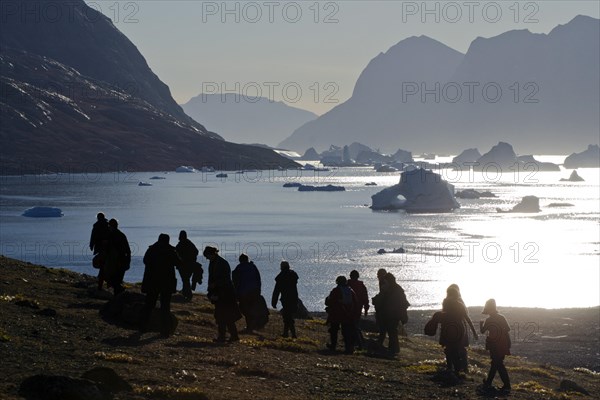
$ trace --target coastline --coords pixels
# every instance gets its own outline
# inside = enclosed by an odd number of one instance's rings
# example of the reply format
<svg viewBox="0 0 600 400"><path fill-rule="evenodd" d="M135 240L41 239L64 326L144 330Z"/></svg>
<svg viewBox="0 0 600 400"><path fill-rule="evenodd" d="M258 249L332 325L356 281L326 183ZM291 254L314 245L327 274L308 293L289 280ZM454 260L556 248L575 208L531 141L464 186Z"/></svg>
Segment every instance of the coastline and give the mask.
<svg viewBox="0 0 600 400"><path fill-rule="evenodd" d="M489 353L483 349L483 339L472 343L469 351L470 371L461 383L449 386L435 379L443 365L443 351L434 339L420 335L423 325L431 313L420 310L409 311L408 336L401 338L400 353L396 358L388 358L369 348L349 356L325 350L328 334L321 314L312 312L314 319L297 321L298 339L281 339L282 321L277 312L271 311L268 325L256 334L242 334L239 343L219 344L211 342L216 332L212 305L198 292L191 303L185 303L179 294L173 296L172 311L179 321L175 335L163 340L155 331L141 334L133 327L115 323L100 316L99 311L113 295L106 291L96 292L96 277L26 263L0 256L0 355L0 397L9 400L22 399L18 391L24 380L38 374L77 377L95 367L110 368L132 385L131 392L114 394L114 399L151 399L172 400L284 398L288 399L365 398L392 399L452 398L475 399L482 398L478 388L489 367ZM523 333L522 323L535 322L537 330L513 341L513 355L506 359L513 384L512 399L570 399L571 392L560 391L559 387L565 379L575 381L592 393L600 393L598 374L591 371L598 363L598 307L587 309L500 309L516 332ZM479 309L473 307L468 310L477 325ZM128 284L127 292L139 293L139 286ZM371 315L364 324L375 326ZM377 335L365 330L367 339ZM237 328L244 327L241 319Z"/></svg>

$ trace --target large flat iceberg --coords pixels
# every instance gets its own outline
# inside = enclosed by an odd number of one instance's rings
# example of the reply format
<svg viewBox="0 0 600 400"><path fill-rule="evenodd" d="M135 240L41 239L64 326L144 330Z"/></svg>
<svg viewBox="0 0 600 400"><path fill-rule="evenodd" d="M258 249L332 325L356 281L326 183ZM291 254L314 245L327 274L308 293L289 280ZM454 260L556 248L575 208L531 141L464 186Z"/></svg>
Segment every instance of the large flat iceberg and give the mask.
<svg viewBox="0 0 600 400"><path fill-rule="evenodd" d="M449 212L461 206L454 197L454 186L443 180L440 175L426 169L418 168L411 171L407 171L402 173L398 184L383 190L372 196L372 204L371 208L374 210L390 210L403 209L408 212L419 213L442 212ZM402 195L402 199L398 197Z"/></svg>
<svg viewBox="0 0 600 400"><path fill-rule="evenodd" d="M22 215L26 217L38 218L61 217L63 216L63 212L60 208L48 207L43 207L37 206L39 207L33 207L28 209L24 211Z"/></svg>

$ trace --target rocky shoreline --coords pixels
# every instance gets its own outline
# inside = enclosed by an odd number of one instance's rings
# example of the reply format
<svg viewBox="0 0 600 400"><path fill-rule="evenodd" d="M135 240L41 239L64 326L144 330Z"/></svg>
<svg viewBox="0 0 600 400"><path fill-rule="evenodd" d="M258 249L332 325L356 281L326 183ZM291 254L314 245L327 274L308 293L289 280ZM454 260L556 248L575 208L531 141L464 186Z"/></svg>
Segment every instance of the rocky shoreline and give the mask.
<svg viewBox="0 0 600 400"><path fill-rule="evenodd" d="M449 382L443 378L443 351L434 339L419 335L430 311L411 311L398 358L388 358L372 344L350 356L324 350L328 331L320 314L312 319L298 321L299 339L281 339L281 317L272 311L268 325L258 334L242 335L240 343L218 344L211 342L216 332L211 305L198 293L191 303L184 303L180 295L175 295L172 309L179 322L177 330L169 339L161 339L157 332L139 333L134 327L101 317L99 312L111 297L111 293L95 291L95 277L58 269L49 269L0 256L0 399L196 399L267 398L308 399L319 398L388 399L457 398L470 399L499 396L481 392L479 386L489 367L489 358L481 339L472 343L469 352L471 369L461 382ZM554 399L591 398L600 392L599 365L599 307L587 309L502 309L513 329L513 355L506 360L513 383L510 399ZM88 389L84 397L67 397L64 387ZM473 321L479 320L481 308L469 308ZM374 324L368 319L365 324L367 338L373 337L368 328ZM132 295L140 292L138 287L130 284L127 289ZM579 387L592 395L588 396L575 391Z"/></svg>

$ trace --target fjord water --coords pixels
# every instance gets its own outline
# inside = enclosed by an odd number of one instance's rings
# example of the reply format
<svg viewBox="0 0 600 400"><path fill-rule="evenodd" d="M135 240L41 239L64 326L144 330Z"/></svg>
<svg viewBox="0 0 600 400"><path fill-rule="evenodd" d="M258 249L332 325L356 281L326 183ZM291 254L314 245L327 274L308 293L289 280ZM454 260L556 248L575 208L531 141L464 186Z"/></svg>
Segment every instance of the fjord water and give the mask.
<svg viewBox="0 0 600 400"><path fill-rule="evenodd" d="M450 282L459 284L467 305L482 305L488 297L495 297L500 305L553 308L595 306L599 304L600 218L599 169L578 169L585 183L558 182L570 175L570 170L552 172L506 171L502 174L444 170L438 171L459 190L470 188L493 191L498 197L474 200L459 199L462 208L446 214L408 214L404 212L375 212L369 209L371 195L398 182L399 173L378 174L371 168L341 168L325 172L291 171L252 171L242 174L230 172L228 178L216 178L214 173L181 174L173 173L99 173L3 177L0 192L0 254L39 264L95 274L88 245L91 228L98 210L119 221L121 230L128 236L133 252L132 265L125 278L129 282L141 282L143 271L142 258L147 246L153 243L161 232L170 234L172 244L176 244L178 231L184 228L199 249L208 244L216 245L234 269L241 251L247 252L261 270L264 296L269 298L281 259L287 259L300 276L299 292L309 310L322 311L324 299L334 285L335 277L357 269L368 287L371 298L377 291L376 271L381 267L393 272L406 291L413 308L429 309L439 307ZM496 208L510 209L525 195L539 196L542 212L535 214L498 214ZM346 186L346 192L301 192L281 186L287 182L321 185L331 184ZM61 218L27 218L20 215L31 206L60 207L65 215ZM379 248L389 249L405 248L406 254L376 254ZM548 208L549 203L572 203L573 207ZM154 186L138 187L140 181L151 182ZM364 186L368 182L376 182L378 186ZM157 175L167 179L149 180ZM199 290L206 290L206 279Z"/></svg>

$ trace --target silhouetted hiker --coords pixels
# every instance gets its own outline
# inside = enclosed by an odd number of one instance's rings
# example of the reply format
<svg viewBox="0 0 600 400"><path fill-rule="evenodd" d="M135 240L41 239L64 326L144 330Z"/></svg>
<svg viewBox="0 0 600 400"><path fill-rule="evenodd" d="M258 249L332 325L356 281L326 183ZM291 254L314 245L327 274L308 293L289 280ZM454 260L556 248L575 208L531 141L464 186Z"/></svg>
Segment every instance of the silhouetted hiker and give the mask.
<svg viewBox="0 0 600 400"><path fill-rule="evenodd" d="M238 341L239 339L236 325L236 321L242 317L236 300L235 293L231 277L231 271L229 263L224 259L218 255L218 249L210 246L206 246L202 254L210 261L208 269L209 274L208 279L208 287L207 294L208 298L215 307L214 315L218 329L218 335L215 342L224 342L226 339L226 331L229 330L229 341Z"/></svg>
<svg viewBox="0 0 600 400"><path fill-rule="evenodd" d="M406 298L405 292L401 286L397 284L394 275L390 273L386 273L381 282L381 291L373 300L376 309L379 309L379 317L382 325L388 335L389 340L388 351L392 356L399 352L398 327L399 323L405 324L408 320L407 309L410 305Z"/></svg>
<svg viewBox="0 0 600 400"><path fill-rule="evenodd" d="M381 320L380 311L376 303L376 298L379 299L377 295L372 299L372 303L375 309L375 320L379 330L379 335L377 341L378 345L382 345L385 339L386 331ZM379 293L381 293L383 284L383 279L388 272L382 268L377 271L378 285L379 289Z"/></svg>
<svg viewBox="0 0 600 400"><path fill-rule="evenodd" d="M459 351L458 366L458 370L468 374L468 362L467 351L466 349L469 345L469 340L468 329L469 327L475 339L478 339L477 333L475 328L468 314L468 311L464 302L461 295L459 287L457 284L452 284L447 288L454 288L458 293L458 300L464 307L466 311L466 317L463 319L464 331L462 347L460 347ZM444 303L442 309L444 310Z"/></svg>
<svg viewBox="0 0 600 400"><path fill-rule="evenodd" d="M295 326L294 315L297 311L299 298L298 295L297 286L298 276L295 271L291 270L289 263L286 261L282 261L280 265L280 272L275 279L276 283L274 289L271 303L273 308L277 308L277 303L281 294L282 311L281 312L284 324L283 337L288 337L291 332L292 338L297 338Z"/></svg>
<svg viewBox="0 0 600 400"><path fill-rule="evenodd" d="M355 293L359 304L359 314L356 320L355 333L355 343L360 350L363 346L364 341L360 327L360 318L362 310L364 309L364 315L367 316L370 305L367 288L362 281L358 280L359 276L358 271L354 270L350 272L350 279L348 280L348 284Z"/></svg>
<svg viewBox="0 0 600 400"><path fill-rule="evenodd" d="M98 290L102 289L104 281L104 264L106 260L106 256L108 243L108 237L109 231L108 222L103 212L99 212L97 215L97 220L94 224L92 229L89 246L94 255L93 262L93 267L98 269Z"/></svg>
<svg viewBox="0 0 600 400"><path fill-rule="evenodd" d="M255 329L261 328L258 320L259 316L257 310L261 303L261 278L258 269L253 262L249 261L249 257L245 254L239 256L239 263L232 273L232 279L235 290L237 300L239 301L240 310L245 318L246 324L245 333L250 333Z"/></svg>
<svg viewBox="0 0 600 400"><path fill-rule="evenodd" d="M464 357L466 361L466 352L465 343L467 343L465 337L467 334L465 323L468 317L468 312L460 296L460 292L453 285L447 288L447 296L443 302L442 310L444 314L442 321L439 343L443 346L446 357L447 369L453 372L458 376L459 372L464 369L466 363L463 359ZM477 339L477 333L473 331L475 339Z"/></svg>
<svg viewBox="0 0 600 400"><path fill-rule="evenodd" d="M114 293L116 295L124 291L122 284L125 272L130 268L131 252L129 244L126 235L118 229L118 221L113 218L108 222L109 228L106 260L104 266L104 277L109 286L113 287Z"/></svg>
<svg viewBox="0 0 600 400"><path fill-rule="evenodd" d="M182 282L182 294L187 301L191 301L192 297L191 279L196 267L197 257L199 252L195 245L187 238L187 234L185 230L181 230L179 234L179 241L175 248L182 261L182 265L178 269Z"/></svg>
<svg viewBox="0 0 600 400"><path fill-rule="evenodd" d="M327 320L327 324L329 324L330 342L327 346L330 350L335 351L336 349L338 333L341 325L342 335L344 340L345 354L352 354L354 350L355 330L356 319L360 317L361 309L355 293L347 284L347 280L343 275L336 278L336 286L325 300L326 310L328 315Z"/></svg>
<svg viewBox="0 0 600 400"><path fill-rule="evenodd" d="M174 247L169 244L170 239L168 234L160 233L158 241L149 247L144 256L143 260L145 267L141 292L146 294L146 298L140 321L140 331L146 331L151 314L160 295L161 322L160 329L161 336L168 337L172 330L171 321L170 306L172 294L176 292L177 281L176 279L175 268L183 264Z"/></svg>
<svg viewBox="0 0 600 400"><path fill-rule="evenodd" d="M506 355L510 355L511 340L509 335L510 327L505 317L497 312L495 299L489 299L486 303L482 313L490 316L484 321L480 321L480 330L482 334L487 332L486 343L486 349L490 351L491 365L487 378L484 382L485 388L491 388L493 380L497 371L503 383L503 387L499 390L506 392L510 392L511 388L509 376L506 368L504 364L504 359Z"/></svg>

